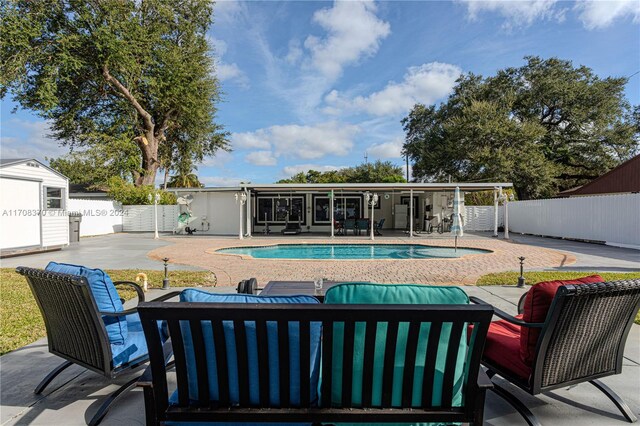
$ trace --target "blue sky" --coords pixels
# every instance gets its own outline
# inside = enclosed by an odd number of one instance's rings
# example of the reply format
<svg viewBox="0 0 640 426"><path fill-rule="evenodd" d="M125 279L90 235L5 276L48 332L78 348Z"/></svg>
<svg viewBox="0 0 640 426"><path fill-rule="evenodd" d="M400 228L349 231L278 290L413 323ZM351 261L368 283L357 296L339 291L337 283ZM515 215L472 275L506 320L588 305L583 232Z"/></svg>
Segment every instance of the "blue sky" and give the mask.
<svg viewBox="0 0 640 426"><path fill-rule="evenodd" d="M600 76L629 76L640 70L640 1L620 1L566 2L547 0L519 1L493 1L335 2L247 2L221 1L216 4L215 23L208 34L215 49L218 76L223 90L223 101L219 105L218 121L230 132L233 151L220 153L199 166L198 174L208 186L236 184L240 181L269 183L307 169L328 170L362 163L366 152L370 161L380 159L403 165L400 153L403 137L400 121L416 102L435 104L446 98L460 73L492 74L504 67L521 65L525 55L555 56L591 67ZM66 150L47 138L47 124L28 111L9 114L15 104L6 98L1 105L1 156L43 158L64 154ZM634 104L640 104L640 73L630 79L626 89L627 97Z"/></svg>

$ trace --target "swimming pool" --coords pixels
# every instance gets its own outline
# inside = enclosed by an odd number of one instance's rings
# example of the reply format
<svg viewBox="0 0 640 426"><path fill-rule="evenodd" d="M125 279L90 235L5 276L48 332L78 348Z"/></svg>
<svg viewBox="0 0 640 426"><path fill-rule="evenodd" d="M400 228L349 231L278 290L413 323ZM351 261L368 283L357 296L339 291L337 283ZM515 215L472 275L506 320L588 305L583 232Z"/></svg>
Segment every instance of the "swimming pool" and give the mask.
<svg viewBox="0 0 640 426"><path fill-rule="evenodd" d="M404 244L400 245L394 244L283 244L263 247L245 247L220 249L216 252L228 254L246 255L261 259L319 259L336 260L359 259L422 259L445 258L458 258L466 255L491 253L487 250L478 249L458 248L456 252L454 248L429 246L414 244Z"/></svg>

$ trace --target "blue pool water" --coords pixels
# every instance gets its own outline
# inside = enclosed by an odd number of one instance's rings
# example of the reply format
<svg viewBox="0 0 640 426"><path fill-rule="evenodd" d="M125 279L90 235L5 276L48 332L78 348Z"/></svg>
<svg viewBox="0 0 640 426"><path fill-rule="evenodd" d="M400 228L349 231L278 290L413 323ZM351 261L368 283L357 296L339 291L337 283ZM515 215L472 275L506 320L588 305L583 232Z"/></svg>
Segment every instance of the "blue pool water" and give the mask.
<svg viewBox="0 0 640 426"><path fill-rule="evenodd" d="M288 244L263 247L251 247L229 248L216 250L221 253L247 255L257 258L282 259L411 259L456 258L471 254L485 254L491 251L476 249L468 249L458 248L456 252L454 248L442 247L434 247L412 244L397 245L387 244Z"/></svg>

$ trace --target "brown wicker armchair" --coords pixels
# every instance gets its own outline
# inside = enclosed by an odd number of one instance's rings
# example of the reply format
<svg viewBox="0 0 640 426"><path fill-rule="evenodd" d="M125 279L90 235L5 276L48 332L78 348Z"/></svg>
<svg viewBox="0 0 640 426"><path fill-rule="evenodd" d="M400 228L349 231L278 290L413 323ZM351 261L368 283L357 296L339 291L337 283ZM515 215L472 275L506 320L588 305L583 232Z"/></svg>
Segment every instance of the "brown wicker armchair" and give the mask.
<svg viewBox="0 0 640 426"><path fill-rule="evenodd" d="M491 343L488 337L482 362L487 368L489 377L499 375L532 395L588 381L605 394L616 406L628 421L634 423L637 419L628 406L614 391L597 379L621 373L625 344L636 314L640 307L640 279L614 282L559 286L544 323L529 323L494 308L495 314L503 320L492 324L503 328L505 334L511 331L519 333L520 327L539 328L541 332L538 339L533 364L524 366L530 368L528 377L523 377L522 368L518 371L514 366L518 363L499 363L491 355ZM540 424L528 408L513 394L494 382L494 391L512 405L525 419L530 426ZM473 303L486 304L481 299L471 297ZM505 351L514 350L506 345L495 349Z"/></svg>

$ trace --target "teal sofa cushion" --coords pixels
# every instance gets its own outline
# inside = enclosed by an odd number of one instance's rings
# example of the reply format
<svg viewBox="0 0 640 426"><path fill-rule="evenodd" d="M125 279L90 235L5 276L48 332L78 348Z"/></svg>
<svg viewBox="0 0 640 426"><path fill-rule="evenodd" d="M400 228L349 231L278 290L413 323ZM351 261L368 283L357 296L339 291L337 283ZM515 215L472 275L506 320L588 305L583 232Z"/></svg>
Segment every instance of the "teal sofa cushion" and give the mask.
<svg viewBox="0 0 640 426"><path fill-rule="evenodd" d="M324 304L469 304L469 299L465 292L457 287L432 286L409 284L394 285L363 283L345 283L331 287L326 291ZM354 357L352 381L352 399L356 407L362 400L362 389L365 329L364 324L358 323L355 328L354 343ZM394 365L392 396L392 406L401 408L402 382L408 327L408 323L401 323L399 327ZM343 346L338 342L343 342L343 324L334 324L334 346L332 362L333 369L332 382L331 404L339 407L342 397L342 362ZM438 346L432 403L434 407L440 407L442 396L442 383L451 328L450 324L443 324ZM421 326L418 344L412 401L412 407L421 406L423 374L430 324L425 323ZM465 356L467 350L466 327L460 340L454 381L453 406L461 406L462 402ZM374 356L374 371L383 371L385 341L387 328L385 324L379 324L376 335L376 350ZM380 407L382 398L382 374L373 377L373 393L372 404Z"/></svg>
<svg viewBox="0 0 640 426"><path fill-rule="evenodd" d="M124 308L116 289L111 279L107 273L100 269L93 269L78 265L50 262L45 269L49 271L81 276L85 277L89 284L90 289L99 311L104 312L122 312ZM102 318L107 332L110 344L115 345L120 345L124 344L127 337L127 321L125 316L113 317L103 316Z"/></svg>
<svg viewBox="0 0 640 426"><path fill-rule="evenodd" d="M289 344L290 350L289 365L279 367L277 323L267 322L267 331L269 354L269 374L270 402L275 407L280 405L279 388L279 368L290 368L290 403L294 406L300 405L300 366L302 361L310 364L311 383L310 388L310 401L314 404L318 401L317 389L319 380L320 358L321 323L312 323L310 329L310 359L301 360L299 356L299 325L293 322L289 322ZM318 300L310 296L258 296L239 294L216 294L197 289L187 289L181 292L180 302L238 303L319 304ZM257 340L255 322L245 321L249 370L249 395L251 404L259 405L259 381ZM227 351L227 360L230 403L239 404L238 367L236 357L236 347L233 323L229 321L224 321L224 332ZM215 402L218 398L218 390L215 348L211 323L206 321L202 326L205 339L210 399ZM181 328L187 361L187 374L189 386L189 399L198 400L198 392L194 348L191 337L191 331L187 324L183 323ZM173 394L170 399L171 403L177 403L177 395Z"/></svg>

